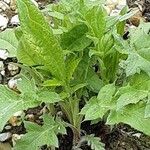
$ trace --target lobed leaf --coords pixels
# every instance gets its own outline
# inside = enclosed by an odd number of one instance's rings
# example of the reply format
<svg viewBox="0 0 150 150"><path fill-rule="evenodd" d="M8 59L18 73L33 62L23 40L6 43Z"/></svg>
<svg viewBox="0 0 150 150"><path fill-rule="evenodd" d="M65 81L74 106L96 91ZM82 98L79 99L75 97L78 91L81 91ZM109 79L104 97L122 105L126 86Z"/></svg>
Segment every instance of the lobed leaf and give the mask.
<svg viewBox="0 0 150 150"><path fill-rule="evenodd" d="M7 49L9 52L9 56L12 57L16 57L17 52L18 42L17 38L15 36L15 30L13 29L8 29L0 33L0 49Z"/></svg>
<svg viewBox="0 0 150 150"><path fill-rule="evenodd" d="M111 111L111 112L108 117L107 120L107 124L111 124L109 125L120 123L120 122L128 124L132 127L140 131L146 133L144 134L150 135L150 125L149 127L150 122L150 118L146 118L144 117L145 113L145 103L142 102L141 104L141 102L133 105L129 105L123 109L119 111Z"/></svg>

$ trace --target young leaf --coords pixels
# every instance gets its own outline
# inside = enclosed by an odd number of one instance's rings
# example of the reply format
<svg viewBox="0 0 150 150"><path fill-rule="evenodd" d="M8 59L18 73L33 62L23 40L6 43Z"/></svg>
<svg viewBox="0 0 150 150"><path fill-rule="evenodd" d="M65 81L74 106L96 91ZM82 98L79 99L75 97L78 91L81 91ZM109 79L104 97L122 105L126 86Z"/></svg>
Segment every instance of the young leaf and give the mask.
<svg viewBox="0 0 150 150"><path fill-rule="evenodd" d="M115 90L116 90L114 85L112 84L108 84L110 85L107 85L101 88L100 92L99 93L97 98L95 97L91 98L86 105L82 108L81 113L85 115L85 120L94 120L100 118L102 118L107 111L113 108L112 100L113 94L114 96Z"/></svg>
<svg viewBox="0 0 150 150"><path fill-rule="evenodd" d="M21 27L23 32L24 37L24 39L22 35L20 46L18 50L18 55L19 61L20 61L25 64L42 65L44 66L42 67L48 70L58 79L64 82L65 80L65 69L63 52L57 41L56 37L53 34L52 30L42 14L35 5L32 4L30 0L17 0L17 4L18 8ZM28 48L25 44L27 44Z"/></svg>
<svg viewBox="0 0 150 150"><path fill-rule="evenodd" d="M16 57L17 52L18 42L17 38L15 37L15 33L14 29L8 29L0 33L0 49L7 49L9 52L9 56L12 57Z"/></svg>
<svg viewBox="0 0 150 150"><path fill-rule="evenodd" d="M57 134L63 132L64 134L64 128L62 131L62 126L60 126L60 124L54 121L54 119L52 117L44 116L44 125L42 126L38 125L34 123L26 122L25 125L27 130L27 134L20 140L18 140L18 141L15 148L13 149L18 150L23 150L21 149L27 150L31 150L31 149L35 150L39 150L40 146L41 146L45 145L58 147L58 143Z"/></svg>
<svg viewBox="0 0 150 150"><path fill-rule="evenodd" d="M83 137L88 143L88 145L90 145L92 150L105 150L104 145L101 141L100 143L100 138L98 137L94 137L94 135L90 134L92 135L87 135L84 137Z"/></svg>

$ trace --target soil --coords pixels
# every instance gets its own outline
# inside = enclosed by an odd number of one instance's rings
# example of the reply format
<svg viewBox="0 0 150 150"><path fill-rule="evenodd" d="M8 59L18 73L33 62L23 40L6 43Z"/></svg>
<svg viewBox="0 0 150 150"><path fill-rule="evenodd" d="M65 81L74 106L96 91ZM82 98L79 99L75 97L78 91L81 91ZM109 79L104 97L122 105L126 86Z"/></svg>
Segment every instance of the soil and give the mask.
<svg viewBox="0 0 150 150"><path fill-rule="evenodd" d="M129 126L124 124L120 124L116 126L111 130L111 127L104 124L104 122L100 122L94 125L90 125L90 122L84 122L82 125L82 129L88 134L95 134L95 136L100 137L102 142L105 143L105 149L108 150L150 150L150 137L147 136L142 134L142 132L140 138L132 135L135 135L131 133L138 133L140 132L136 131ZM71 150L72 146L72 142L73 136L71 129L67 128L67 135L60 135L58 136L59 140L60 148L56 150ZM84 143L81 147L82 150L91 150L91 148L86 144L88 143Z"/></svg>

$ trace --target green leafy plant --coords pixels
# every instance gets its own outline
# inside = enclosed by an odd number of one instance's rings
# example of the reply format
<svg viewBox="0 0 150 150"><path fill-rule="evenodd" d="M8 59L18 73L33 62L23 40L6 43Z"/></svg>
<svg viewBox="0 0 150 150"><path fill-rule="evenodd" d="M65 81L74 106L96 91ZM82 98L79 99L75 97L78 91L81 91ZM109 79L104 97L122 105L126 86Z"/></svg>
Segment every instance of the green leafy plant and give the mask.
<svg viewBox="0 0 150 150"><path fill-rule="evenodd" d="M18 141L14 149L19 150L24 148L29 149L38 149L43 145L47 145L52 148L59 147L57 136L58 133L66 135L65 126L71 127L73 134L73 148L80 149L80 143L87 141L91 148L97 150L104 150L104 145L100 142L100 138L89 135L81 136L81 122L88 120L93 120L102 119L108 124L113 125L122 122L130 125L136 129L150 136L149 122L150 124L150 102L149 98L150 86L150 76L149 40L150 36L148 33L150 24L146 23L141 24L136 30L131 30L130 37L127 41L123 40L122 36L124 32L125 20L135 13L127 13L127 8L125 7L118 16L114 17L108 16L106 12L100 3L91 3L85 0L72 1L62 0L58 5L53 4L48 6L43 12L45 17L31 1L27 0L17 0L18 9L21 26L14 31L8 29L0 35L0 47L3 39L7 46L8 51L17 57L20 64L18 64L21 68L21 72L18 76L17 90L13 91L3 85L0 86L1 95L0 100L0 128L1 130L9 119L15 112L37 106L44 102L49 109L49 113L43 116L43 126L24 121L27 132L22 139ZM64 117L58 117L58 111L55 106L56 103L64 115ZM51 18L52 26L46 20L46 18ZM7 37L8 32L13 35Z"/></svg>

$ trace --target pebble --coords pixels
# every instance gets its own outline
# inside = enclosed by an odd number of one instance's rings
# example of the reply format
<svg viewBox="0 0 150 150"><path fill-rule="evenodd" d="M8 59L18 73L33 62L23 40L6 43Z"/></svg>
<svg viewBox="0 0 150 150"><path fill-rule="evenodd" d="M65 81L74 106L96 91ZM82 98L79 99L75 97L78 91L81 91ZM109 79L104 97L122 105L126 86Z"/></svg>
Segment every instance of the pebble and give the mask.
<svg viewBox="0 0 150 150"><path fill-rule="evenodd" d="M8 83L8 87L11 89L16 89L17 87L17 79L13 79L13 78L9 80Z"/></svg>
<svg viewBox="0 0 150 150"><path fill-rule="evenodd" d="M9 63L7 68L8 68L9 71L12 76L16 75L19 71L19 67L16 65L12 63Z"/></svg>
<svg viewBox="0 0 150 150"><path fill-rule="evenodd" d="M4 15L0 14L0 29L3 30L6 28L9 20L6 15Z"/></svg>
<svg viewBox="0 0 150 150"><path fill-rule="evenodd" d="M20 23L18 15L16 15L12 17L10 22L12 26L13 25L19 25Z"/></svg>
<svg viewBox="0 0 150 150"><path fill-rule="evenodd" d="M4 60L6 60L8 57L8 51L3 49L0 49L0 58Z"/></svg>
<svg viewBox="0 0 150 150"><path fill-rule="evenodd" d="M140 133L134 133L136 134L132 134L132 136L139 138L140 138L142 134Z"/></svg>
<svg viewBox="0 0 150 150"><path fill-rule="evenodd" d="M0 73L1 75L5 76L5 70L2 70Z"/></svg>
<svg viewBox="0 0 150 150"><path fill-rule="evenodd" d="M10 6L11 10L16 10L16 0L10 0Z"/></svg>
<svg viewBox="0 0 150 150"><path fill-rule="evenodd" d="M9 139L10 139L12 134L9 132L5 132L7 133L0 133L0 142L3 142Z"/></svg>
<svg viewBox="0 0 150 150"><path fill-rule="evenodd" d="M4 128L7 130L10 130L12 127L10 125L6 125Z"/></svg>
<svg viewBox="0 0 150 150"><path fill-rule="evenodd" d="M5 3L10 4L10 0L3 0Z"/></svg>
<svg viewBox="0 0 150 150"><path fill-rule="evenodd" d="M5 11L5 10L9 9L9 6L4 2L0 1L0 6L1 10Z"/></svg>

